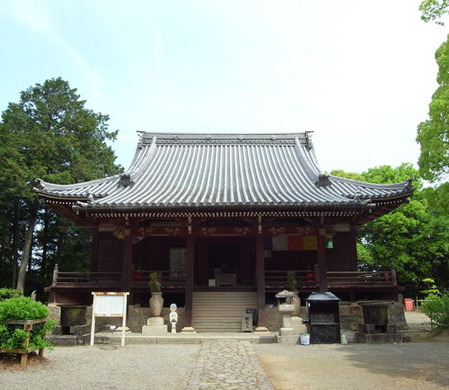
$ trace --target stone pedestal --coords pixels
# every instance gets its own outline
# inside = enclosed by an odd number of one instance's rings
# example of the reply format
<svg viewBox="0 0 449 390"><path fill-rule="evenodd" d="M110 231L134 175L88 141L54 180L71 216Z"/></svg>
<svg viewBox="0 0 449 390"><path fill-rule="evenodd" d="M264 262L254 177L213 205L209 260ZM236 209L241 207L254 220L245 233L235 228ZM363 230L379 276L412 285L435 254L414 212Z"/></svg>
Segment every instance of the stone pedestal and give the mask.
<svg viewBox="0 0 449 390"><path fill-rule="evenodd" d="M142 335L167 335L168 332L167 325L157 326L149 326L146 325L142 326Z"/></svg>
<svg viewBox="0 0 449 390"><path fill-rule="evenodd" d="M297 316L292 316L291 319L291 326L294 330L294 334L299 335L302 333L308 333L307 328L307 326L303 323L303 319L301 317Z"/></svg>
<svg viewBox="0 0 449 390"><path fill-rule="evenodd" d="M280 334L281 336L288 335L294 335L294 329L292 326L291 315L294 311L296 307L292 304L290 304L284 303L279 305L279 312L281 313L282 317L282 326L280 329Z"/></svg>
<svg viewBox="0 0 449 390"><path fill-rule="evenodd" d="M301 300L296 293L291 297L291 302L295 307L295 309L293 313L292 312L292 316L294 316L298 317L300 314Z"/></svg>
<svg viewBox="0 0 449 390"><path fill-rule="evenodd" d="M279 332L281 336L291 335L295 335L295 331L293 327L282 327Z"/></svg>
<svg viewBox="0 0 449 390"><path fill-rule="evenodd" d="M145 335L167 335L168 331L168 329L167 325L164 325L164 319L161 317L150 317L147 321L147 325L142 326L142 334Z"/></svg>
<svg viewBox="0 0 449 390"><path fill-rule="evenodd" d="M161 317L151 317L147 319L146 325L149 326L163 326L164 324L164 319Z"/></svg>

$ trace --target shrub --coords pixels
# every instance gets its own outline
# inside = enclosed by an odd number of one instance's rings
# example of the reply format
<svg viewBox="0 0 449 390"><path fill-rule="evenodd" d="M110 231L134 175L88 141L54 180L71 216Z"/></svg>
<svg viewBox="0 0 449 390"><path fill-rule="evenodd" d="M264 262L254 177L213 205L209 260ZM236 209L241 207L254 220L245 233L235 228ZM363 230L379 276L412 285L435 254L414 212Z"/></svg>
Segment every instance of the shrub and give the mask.
<svg viewBox="0 0 449 390"><path fill-rule="evenodd" d="M150 274L150 276L149 287L151 292L161 292L161 277L160 273L154 272Z"/></svg>
<svg viewBox="0 0 449 390"><path fill-rule="evenodd" d="M288 271L287 274L287 283L291 292L297 292L296 286L297 284L296 276L296 272L294 271Z"/></svg>
<svg viewBox="0 0 449 390"><path fill-rule="evenodd" d="M429 294L425 300L420 307L422 312L426 314L430 318L432 327L436 327L438 329L449 329L449 294L445 294L438 295L436 294Z"/></svg>
<svg viewBox="0 0 449 390"><path fill-rule="evenodd" d="M0 301L4 301L2 300L13 298L22 296L23 294L19 291L15 289L1 288L0 289Z"/></svg>
<svg viewBox="0 0 449 390"><path fill-rule="evenodd" d="M40 302L31 300L30 298L21 296L0 301L0 348L11 349L18 349L23 348L27 334L22 325L8 324L4 323L10 321L34 320L47 318L49 314L48 308ZM30 334L29 350L36 350L42 348L52 348L51 343L46 339L46 335L50 333L56 325L56 320L50 320L43 323L34 324Z"/></svg>
<svg viewBox="0 0 449 390"><path fill-rule="evenodd" d="M6 321L21 320L31 320L38 319L47 318L49 314L49 309L44 305L40 302L36 301L32 301L29 297L24 297L22 296L8 299L0 302L0 322Z"/></svg>

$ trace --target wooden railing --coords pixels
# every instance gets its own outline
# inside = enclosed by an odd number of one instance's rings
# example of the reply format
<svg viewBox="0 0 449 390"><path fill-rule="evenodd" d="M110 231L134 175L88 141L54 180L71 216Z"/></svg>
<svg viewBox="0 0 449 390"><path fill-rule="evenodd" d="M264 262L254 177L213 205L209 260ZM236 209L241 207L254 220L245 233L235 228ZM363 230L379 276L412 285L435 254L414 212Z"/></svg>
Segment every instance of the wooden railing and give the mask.
<svg viewBox="0 0 449 390"><path fill-rule="evenodd" d="M185 287L185 272L165 270L136 270L132 276L131 285L137 287L148 287L148 283L150 279L150 273L159 273L162 285L162 289L170 289L178 287Z"/></svg>
<svg viewBox="0 0 449 390"><path fill-rule="evenodd" d="M394 270L388 271L331 271L327 272L327 279L328 289L331 290L334 288L355 287L365 288L363 287L378 286L396 286L396 274ZM293 273L293 276L296 281L296 288L298 291L305 290L312 290L319 287L320 283L318 269L312 270L267 270L265 274L266 286L268 288L281 290L291 288L288 284L288 279L289 273Z"/></svg>
<svg viewBox="0 0 449 390"><path fill-rule="evenodd" d="M292 273L294 278L296 281L296 288L298 291L306 289L308 290L317 288L319 284L318 283L318 273L314 270L265 270L265 284L267 288L272 289L282 290L291 288L288 283L288 278L290 273Z"/></svg>
<svg viewBox="0 0 449 390"><path fill-rule="evenodd" d="M53 275L52 286L94 286L116 288L120 288L123 282L123 274L120 272L92 272L88 271L82 272L66 272L60 271L56 265ZM177 271L176 272L168 270L139 270L133 272L131 276L130 285L134 287L144 287L148 288L148 283L150 279L150 274L154 272L160 274L162 284L162 288L185 287L185 273Z"/></svg>
<svg viewBox="0 0 449 390"><path fill-rule="evenodd" d="M370 286L378 285L383 286L396 286L396 274L394 270L388 271L331 271L327 273L327 278L329 287L344 287L369 285Z"/></svg>
<svg viewBox="0 0 449 390"><path fill-rule="evenodd" d="M328 271L327 276L328 287L330 291L333 288L355 287L384 286L396 286L396 275L394 270L389 271ZM53 276L53 286L92 286L117 288L121 288L123 276L121 272L60 272L56 266ZM318 269L313 270L266 270L265 275L265 284L267 289L274 289L278 290L289 289L288 279L289 273L293 273L293 276L296 281L296 290L312 291L319 288L320 283ZM185 288L185 273L177 271L163 270L138 270L131 273L130 287L135 288L148 287L151 273L155 272L160 274L163 289Z"/></svg>
<svg viewBox="0 0 449 390"><path fill-rule="evenodd" d="M96 286L119 287L122 279L122 272L92 272L88 271L76 272L69 272L59 271L58 267L56 264L53 274L53 278L52 285L55 286L57 285L62 286L89 285Z"/></svg>

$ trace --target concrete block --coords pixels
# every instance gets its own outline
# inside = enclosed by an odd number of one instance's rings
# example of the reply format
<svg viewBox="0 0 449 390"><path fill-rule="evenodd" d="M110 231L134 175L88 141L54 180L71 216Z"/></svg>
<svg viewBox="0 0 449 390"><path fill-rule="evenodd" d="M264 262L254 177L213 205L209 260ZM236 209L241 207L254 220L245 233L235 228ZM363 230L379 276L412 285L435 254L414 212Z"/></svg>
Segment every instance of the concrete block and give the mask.
<svg viewBox="0 0 449 390"><path fill-rule="evenodd" d="M167 335L168 331L168 329L167 325L157 326L151 326L145 325L143 326L142 327L142 335Z"/></svg>
<svg viewBox="0 0 449 390"><path fill-rule="evenodd" d="M77 340L77 336L69 335L50 335L49 334L48 339L53 345L64 346L74 346L78 345Z"/></svg>
<svg viewBox="0 0 449 390"><path fill-rule="evenodd" d="M164 324L164 319L161 317L150 317L149 319L148 317L147 324L145 325L150 326L163 326Z"/></svg>
<svg viewBox="0 0 449 390"><path fill-rule="evenodd" d="M290 327L288 328L281 328L280 330L280 334L281 336L292 335L296 334L297 338L298 336L295 332L294 328Z"/></svg>
<svg viewBox="0 0 449 390"><path fill-rule="evenodd" d="M75 326L71 326L70 329L70 333L76 336L82 336L88 334L90 334L91 329L91 325L77 325Z"/></svg>
<svg viewBox="0 0 449 390"><path fill-rule="evenodd" d="M276 335L276 342L280 344L294 345L298 344L299 335Z"/></svg>
<svg viewBox="0 0 449 390"><path fill-rule="evenodd" d="M294 330L295 334L307 333L307 328L303 321L301 317L293 316L292 315L291 322L292 327Z"/></svg>

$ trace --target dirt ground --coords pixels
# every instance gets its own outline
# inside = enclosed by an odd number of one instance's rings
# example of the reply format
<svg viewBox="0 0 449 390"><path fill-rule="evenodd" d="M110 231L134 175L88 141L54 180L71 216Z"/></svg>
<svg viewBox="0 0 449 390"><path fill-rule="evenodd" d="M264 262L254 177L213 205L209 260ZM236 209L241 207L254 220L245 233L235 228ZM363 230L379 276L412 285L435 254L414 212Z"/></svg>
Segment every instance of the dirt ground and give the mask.
<svg viewBox="0 0 449 390"><path fill-rule="evenodd" d="M412 337L412 342L396 344L351 344L347 345L337 344L298 346L284 346L278 345L278 349L267 345L259 345L255 348L264 369L275 388L279 390L318 389L432 389L449 388L449 332L445 331L439 334L432 333L426 316L419 312L407 312L406 317L409 328L407 332Z"/></svg>

